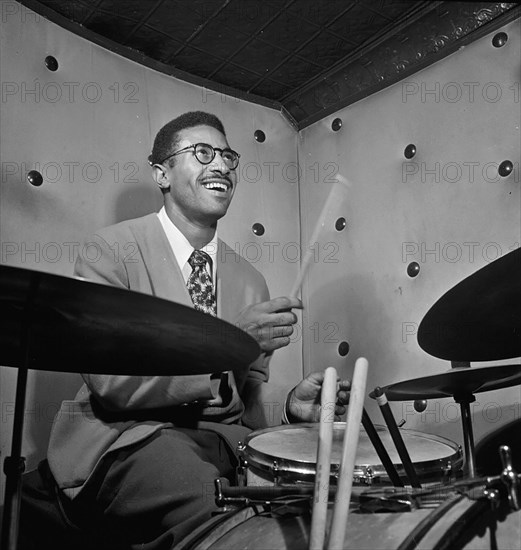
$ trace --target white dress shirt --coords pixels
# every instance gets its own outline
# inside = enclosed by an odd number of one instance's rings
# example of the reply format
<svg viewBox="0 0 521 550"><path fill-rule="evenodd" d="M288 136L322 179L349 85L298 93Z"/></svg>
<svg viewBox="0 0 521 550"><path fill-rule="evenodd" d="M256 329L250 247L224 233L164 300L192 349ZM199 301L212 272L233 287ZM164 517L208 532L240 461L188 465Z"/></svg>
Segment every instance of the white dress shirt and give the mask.
<svg viewBox="0 0 521 550"><path fill-rule="evenodd" d="M188 261L194 249L184 235L170 219L166 212L164 206L157 215L162 226L165 232L186 284L191 273L192 269ZM211 276L214 283L214 292L216 288L215 281L216 281L217 261L217 230L212 240L205 246L201 250L207 253L212 260L212 266Z"/></svg>

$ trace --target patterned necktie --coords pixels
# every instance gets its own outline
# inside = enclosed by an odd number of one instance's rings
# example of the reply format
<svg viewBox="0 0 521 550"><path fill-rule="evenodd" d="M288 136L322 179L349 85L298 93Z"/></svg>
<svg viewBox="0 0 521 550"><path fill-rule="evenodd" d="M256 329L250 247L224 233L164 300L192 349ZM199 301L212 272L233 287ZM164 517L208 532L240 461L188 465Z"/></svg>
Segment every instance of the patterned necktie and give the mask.
<svg viewBox="0 0 521 550"><path fill-rule="evenodd" d="M193 302L195 309L211 315L216 316L216 300L214 291L212 278L205 267L207 263L211 266L211 258L207 253L199 250L194 250L187 262L192 266L192 272L187 281L187 287Z"/></svg>

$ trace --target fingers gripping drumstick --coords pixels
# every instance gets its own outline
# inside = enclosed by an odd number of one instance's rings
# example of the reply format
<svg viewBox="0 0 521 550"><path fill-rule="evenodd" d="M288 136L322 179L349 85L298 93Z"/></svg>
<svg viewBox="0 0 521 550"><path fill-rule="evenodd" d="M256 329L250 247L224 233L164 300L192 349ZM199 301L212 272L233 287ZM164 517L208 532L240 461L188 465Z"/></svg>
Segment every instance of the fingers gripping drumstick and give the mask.
<svg viewBox="0 0 521 550"><path fill-rule="evenodd" d="M313 246L317 241L321 230L325 223L328 212L334 204L340 202L341 198L340 190L347 188L349 185L348 181L342 175L338 174L336 176L336 180L331 189L328 197L320 214L310 239L309 244L303 257L301 267L290 294L291 297L296 297L298 293L305 275L313 257Z"/></svg>
<svg viewBox="0 0 521 550"><path fill-rule="evenodd" d="M321 405L316 467L316 471L309 545L309 550L322 550L324 544L327 516L329 489L331 456L333 436L337 381L337 375L335 367L328 367L325 371L324 379L321 390Z"/></svg>

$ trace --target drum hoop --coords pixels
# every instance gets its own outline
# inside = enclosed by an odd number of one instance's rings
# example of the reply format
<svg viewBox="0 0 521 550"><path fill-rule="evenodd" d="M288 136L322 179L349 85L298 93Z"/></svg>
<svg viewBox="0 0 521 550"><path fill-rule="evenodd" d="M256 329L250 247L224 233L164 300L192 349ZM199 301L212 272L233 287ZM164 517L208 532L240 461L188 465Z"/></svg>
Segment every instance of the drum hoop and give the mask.
<svg viewBox="0 0 521 550"><path fill-rule="evenodd" d="M445 500L416 523L410 532L404 533L404 537L398 545L395 550L416 550L420 548L429 548L441 550L448 550L455 547L462 548L460 544L468 529L472 527L483 514L492 509L489 501L485 499L473 500L460 493L450 493ZM235 528L247 525L249 520L257 517L266 516L266 508L261 505L250 505L218 515L202 525L175 545L172 550L203 550L215 546L222 547L222 539L232 533ZM414 519L415 511L405 513ZM268 512L267 517L277 518ZM369 531L367 541L372 540Z"/></svg>
<svg viewBox="0 0 521 550"><path fill-rule="evenodd" d="M490 507L490 502L485 499L472 500L461 494L453 494L436 508L408 534L397 550L415 550L419 548L435 548L440 550L453 548L455 544L461 537L463 530L469 528L473 521Z"/></svg>
<svg viewBox="0 0 521 550"><path fill-rule="evenodd" d="M312 479L316 473L315 462L300 461L271 455L250 446L251 441L265 434L296 428L317 428L317 423L296 423L253 431L246 437L244 448L242 452L248 464L261 471L273 473L275 463L281 477L289 479L293 478ZM457 471L463 464L463 455L461 447L449 439L433 434L428 434L415 430L406 430L400 429L401 433L437 442L443 444L454 451L451 455L422 462L414 463L418 472L422 476L427 476L431 474L439 474L450 465L451 471ZM354 478L367 478L370 471L373 477L380 477L387 478L387 474L382 464L355 464ZM407 476L402 464L398 462L395 466L399 476ZM339 470L340 464L331 464L331 475L337 477ZM344 431L346 422L334 422L335 428ZM380 425L375 425L377 432L387 432L387 427Z"/></svg>
<svg viewBox="0 0 521 550"><path fill-rule="evenodd" d="M250 505L245 507L215 516L210 520L204 523L172 548L172 550L191 550L203 548L207 548L213 544L226 534L233 528L243 523L252 517L259 515L262 511L262 507L255 505Z"/></svg>

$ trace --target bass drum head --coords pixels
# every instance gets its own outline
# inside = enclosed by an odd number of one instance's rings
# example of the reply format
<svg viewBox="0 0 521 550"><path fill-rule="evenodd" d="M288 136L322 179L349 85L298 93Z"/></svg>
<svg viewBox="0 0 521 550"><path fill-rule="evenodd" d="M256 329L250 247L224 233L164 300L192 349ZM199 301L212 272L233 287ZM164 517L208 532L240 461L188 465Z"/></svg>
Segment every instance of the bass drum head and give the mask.
<svg viewBox="0 0 521 550"><path fill-rule="evenodd" d="M521 512L504 513L500 510L493 510L486 500L472 500L462 495L449 493L437 507L420 508L409 512L389 513L357 513L353 510L348 516L344 547L359 550L387 549L394 550L434 549L439 550L512 550L521 548ZM177 545L173 550L284 550L300 550L308 548L311 522L311 514L293 515L278 515L260 506L250 506L215 517ZM329 529L332 513L331 507L328 512L327 524Z"/></svg>
<svg viewBox="0 0 521 550"><path fill-rule="evenodd" d="M313 481L316 471L316 461L319 425L314 423L294 424L261 430L251 433L245 441L245 447L241 452L248 463L248 470L255 482L272 481L275 473L281 481ZM400 433L419 477L423 480L439 480L448 474L457 472L462 468L463 460L461 448L453 442L442 437L411 430L400 429ZM377 483L391 483L366 432L361 428L356 457L353 484ZM339 472L345 428L345 422L334 422L333 445L331 459L331 468L332 476L336 476ZM380 438L400 476L405 478L406 474L392 439L386 427L375 425Z"/></svg>

